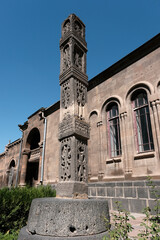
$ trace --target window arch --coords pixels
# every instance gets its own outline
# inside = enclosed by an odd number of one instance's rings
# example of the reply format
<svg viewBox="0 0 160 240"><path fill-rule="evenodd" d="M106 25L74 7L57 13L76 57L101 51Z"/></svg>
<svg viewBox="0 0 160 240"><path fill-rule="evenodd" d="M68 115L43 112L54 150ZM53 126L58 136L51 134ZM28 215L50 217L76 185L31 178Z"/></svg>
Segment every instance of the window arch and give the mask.
<svg viewBox="0 0 160 240"><path fill-rule="evenodd" d="M121 155L122 154L121 147L120 127L119 120L119 113L118 104L116 102L112 102L112 103L108 105L107 110L107 117L108 135L108 141L110 157L116 157Z"/></svg>
<svg viewBox="0 0 160 240"><path fill-rule="evenodd" d="M15 161L13 158L12 161L10 163L9 168L7 172L8 172L8 186L9 188L13 186L14 176L15 165Z"/></svg>
<svg viewBox="0 0 160 240"><path fill-rule="evenodd" d="M139 90L134 93L133 94L131 99L132 103L133 112L134 122L134 126L136 135L137 151L139 152L143 152L151 150L155 149L154 148L153 139L151 126L150 115L149 110L148 99L146 91L141 89L142 90Z"/></svg>

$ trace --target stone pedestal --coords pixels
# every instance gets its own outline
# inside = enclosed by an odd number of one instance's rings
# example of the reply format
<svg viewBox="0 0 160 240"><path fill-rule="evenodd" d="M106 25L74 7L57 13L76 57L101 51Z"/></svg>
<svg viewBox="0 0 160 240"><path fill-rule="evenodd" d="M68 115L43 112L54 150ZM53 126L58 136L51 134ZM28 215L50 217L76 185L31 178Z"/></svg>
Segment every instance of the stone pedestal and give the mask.
<svg viewBox="0 0 160 240"><path fill-rule="evenodd" d="M74 239L78 240L82 239L89 240L102 240L103 236L107 235L106 228L106 224L104 220L104 217L109 220L109 216L108 205L106 200L88 199L74 199L44 198L42 199L37 199L33 200L30 210L27 227L23 228L20 233L18 240L44 240L51 240Z"/></svg>
<svg viewBox="0 0 160 240"><path fill-rule="evenodd" d="M68 182L60 182L57 184L56 193L57 197L61 197L74 198L88 198L88 184L87 184L83 182L70 181Z"/></svg>

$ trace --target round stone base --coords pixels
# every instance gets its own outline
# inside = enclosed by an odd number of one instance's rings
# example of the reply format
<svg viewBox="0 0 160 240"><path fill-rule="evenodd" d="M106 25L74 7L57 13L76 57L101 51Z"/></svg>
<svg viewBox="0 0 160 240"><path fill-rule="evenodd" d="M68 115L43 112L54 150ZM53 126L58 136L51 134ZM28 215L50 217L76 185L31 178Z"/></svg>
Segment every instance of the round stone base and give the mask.
<svg viewBox="0 0 160 240"><path fill-rule="evenodd" d="M18 240L102 240L104 236L108 236L108 232L104 232L99 234L84 236L68 237L56 237L46 236L36 235L38 234L33 235L27 231L26 227L25 227L23 228L22 228L19 235Z"/></svg>
<svg viewBox="0 0 160 240"><path fill-rule="evenodd" d="M34 199L32 202L28 219L26 230L23 229L20 233L19 240L28 239L55 239L59 240L64 239L100 239L104 236L107 229L106 227L106 223L104 219L108 219L108 229L109 227L109 213L108 204L107 200L103 199L76 199L54 198L41 198L39 199Z"/></svg>

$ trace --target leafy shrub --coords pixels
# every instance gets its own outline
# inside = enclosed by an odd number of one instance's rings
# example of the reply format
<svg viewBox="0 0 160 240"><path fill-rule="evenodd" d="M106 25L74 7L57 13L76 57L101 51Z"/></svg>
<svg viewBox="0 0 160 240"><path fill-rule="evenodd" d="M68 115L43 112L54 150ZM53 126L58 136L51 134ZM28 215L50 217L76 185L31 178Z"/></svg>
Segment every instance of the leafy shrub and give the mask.
<svg viewBox="0 0 160 240"><path fill-rule="evenodd" d="M8 232L4 234L0 233L0 240L17 240L18 238L19 231L18 231L13 232L12 230L11 234L8 230Z"/></svg>
<svg viewBox="0 0 160 240"><path fill-rule="evenodd" d="M2 233L6 233L6 232L11 230L16 231L22 228L26 224L28 216L31 203L34 198L51 197L55 197L56 193L54 189L53 191L50 186L39 186L41 187L33 188L26 187L22 188L14 188L10 189L6 188L0 189L0 232Z"/></svg>
<svg viewBox="0 0 160 240"><path fill-rule="evenodd" d="M121 202L117 201L115 201L115 204L118 212L112 213L111 214L113 218L113 221L112 228L108 231L109 237L103 237L103 240L119 240L121 239L126 240L130 239L128 235L128 233L132 231L133 229L132 225L129 223L130 219L130 218L135 219L129 212L122 208ZM105 219L106 223L108 222L108 219Z"/></svg>

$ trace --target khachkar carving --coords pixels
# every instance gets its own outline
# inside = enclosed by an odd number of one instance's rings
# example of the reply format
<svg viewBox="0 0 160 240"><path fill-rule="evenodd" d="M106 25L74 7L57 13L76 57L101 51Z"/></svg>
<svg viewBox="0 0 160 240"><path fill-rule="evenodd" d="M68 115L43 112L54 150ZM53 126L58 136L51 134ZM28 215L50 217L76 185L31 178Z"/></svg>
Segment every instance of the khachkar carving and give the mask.
<svg viewBox="0 0 160 240"><path fill-rule="evenodd" d="M63 36L70 33L71 31L75 33L74 34L82 38L85 38L85 32L84 25L80 19L76 17L77 16L73 14L71 15L70 15L68 19L63 22L62 27L62 36Z"/></svg>
<svg viewBox="0 0 160 240"><path fill-rule="evenodd" d="M81 140L77 140L77 178L76 180L81 182L84 181L82 182L87 182L87 147L86 142Z"/></svg>
<svg viewBox="0 0 160 240"><path fill-rule="evenodd" d="M69 80L68 80L64 82L61 87L62 89L61 99L61 103L63 108L67 109L68 105L69 107L70 101L70 93L71 95L70 90L70 84Z"/></svg>
<svg viewBox="0 0 160 240"><path fill-rule="evenodd" d="M70 46L68 44L64 47L63 54L63 71L67 70L71 65L70 50Z"/></svg>
<svg viewBox="0 0 160 240"><path fill-rule="evenodd" d="M79 18L78 18L74 15L70 15L68 19L63 22L62 27L62 37L60 41L61 59L61 63L60 74L63 76L60 76L60 84L62 80L63 82L64 74L68 74L69 76L74 70L80 78L79 80L82 80L82 77L87 83L88 79L86 73L86 61L87 45L85 41L85 26ZM71 68L71 72L68 72L70 68ZM81 71L78 74L77 70ZM64 81L66 80L65 78Z"/></svg>
<svg viewBox="0 0 160 240"><path fill-rule="evenodd" d="M58 185L57 192L58 196L65 196L70 197L76 194L83 194L87 195L87 141L89 138L89 124L85 120L85 106L87 99L87 94L88 78L86 74L86 59L87 45L85 41L85 27L81 20L74 15L70 15L66 21L62 25L62 37L60 41L61 59L61 71L60 75L61 95L60 114L59 135L59 140L61 143L60 170L60 181ZM69 188L68 192L64 190Z"/></svg>
<svg viewBox="0 0 160 240"><path fill-rule="evenodd" d="M87 87L82 83L78 80L76 80L76 89L77 101L78 105L84 106L86 102L87 92Z"/></svg>
<svg viewBox="0 0 160 240"><path fill-rule="evenodd" d="M74 65L82 71L83 70L82 67L83 53L81 50L75 47L74 54Z"/></svg>
<svg viewBox="0 0 160 240"><path fill-rule="evenodd" d="M70 24L70 20L67 20L64 24L63 30L63 34L65 34L70 31L71 25Z"/></svg>
<svg viewBox="0 0 160 240"><path fill-rule="evenodd" d="M75 21L74 24L74 29L79 36L82 36L82 28L81 24L77 21Z"/></svg>
<svg viewBox="0 0 160 240"><path fill-rule="evenodd" d="M76 118L72 116L68 113L66 113L63 120L59 125L59 139L61 139L68 136L73 135L82 136L84 138L89 139L89 124L84 121L83 121L77 117L78 118Z"/></svg>
<svg viewBox="0 0 160 240"><path fill-rule="evenodd" d="M61 171L60 176L61 174L61 180L64 181L69 181L71 178L71 138L67 138L63 140L62 139L61 146L61 158L60 167Z"/></svg>

